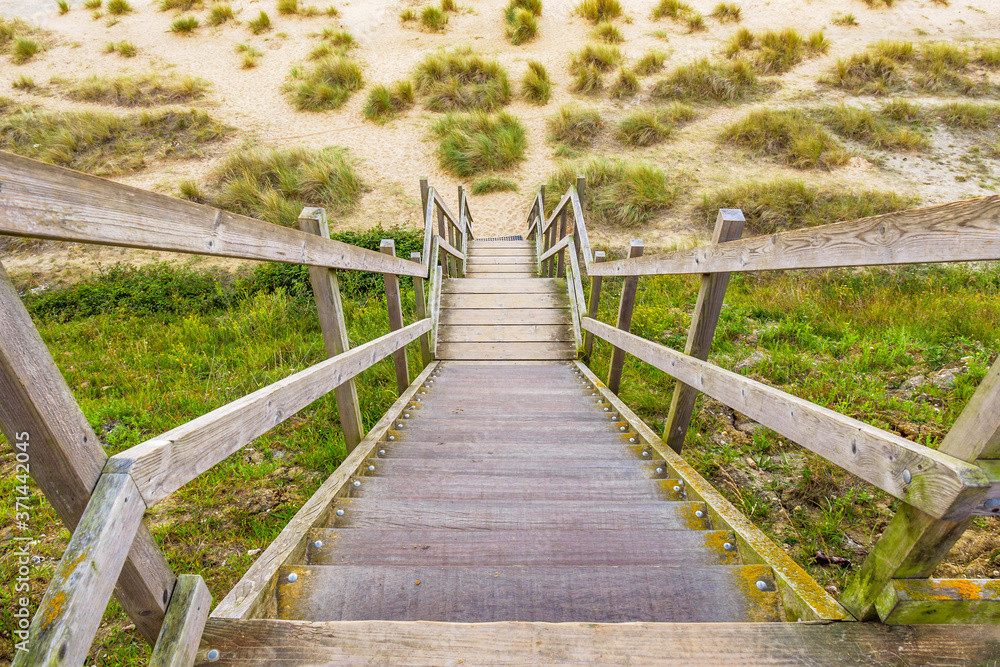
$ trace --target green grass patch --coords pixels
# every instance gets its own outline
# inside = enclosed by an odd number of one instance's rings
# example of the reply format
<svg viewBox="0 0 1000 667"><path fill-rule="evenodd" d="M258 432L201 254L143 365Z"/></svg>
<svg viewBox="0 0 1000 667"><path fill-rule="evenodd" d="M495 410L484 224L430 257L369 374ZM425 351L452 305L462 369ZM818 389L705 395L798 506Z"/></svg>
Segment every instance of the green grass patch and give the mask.
<svg viewBox="0 0 1000 667"><path fill-rule="evenodd" d="M126 58L131 58L138 55L138 49L134 43L124 40L119 42L108 42L105 48L106 53L116 53L120 56Z"/></svg>
<svg viewBox="0 0 1000 667"><path fill-rule="evenodd" d="M47 32L19 18L7 19L0 17L0 54L10 54L12 64L20 65L27 62L46 49L48 36Z"/></svg>
<svg viewBox="0 0 1000 667"><path fill-rule="evenodd" d="M831 22L832 24L844 27L853 27L858 25L858 21L853 13L846 13L836 12L831 18Z"/></svg>
<svg viewBox="0 0 1000 667"><path fill-rule="evenodd" d="M782 110L760 109L752 111L743 119L727 127L720 136L721 140L743 148L758 156L770 156L799 169L820 168L832 169L847 162L851 155L827 132L800 110Z"/></svg>
<svg viewBox="0 0 1000 667"><path fill-rule="evenodd" d="M518 186L514 181L494 175L490 175L477 180L473 185L471 191L471 195L480 195L499 192L514 192L518 191Z"/></svg>
<svg viewBox="0 0 1000 667"><path fill-rule="evenodd" d="M79 80L54 77L50 82L69 99L123 107L187 103L203 98L211 86L206 80L190 75L173 75L163 76L152 72L139 75L125 75L113 76L95 75Z"/></svg>
<svg viewBox="0 0 1000 667"><path fill-rule="evenodd" d="M739 22L742 18L742 8L731 2L719 2L715 7L711 15L721 22Z"/></svg>
<svg viewBox="0 0 1000 667"><path fill-rule="evenodd" d="M194 16L185 16L175 19L170 26L170 31L177 34L188 36L192 34L200 25L198 18Z"/></svg>
<svg viewBox="0 0 1000 667"><path fill-rule="evenodd" d="M258 16L248 21L247 25L253 35L259 35L272 29L271 21L268 15L265 11L261 10Z"/></svg>
<svg viewBox="0 0 1000 667"><path fill-rule="evenodd" d="M543 106L547 104L551 97L552 87L551 81L547 72L543 64L535 60L528 61L528 67L522 79L522 96L529 102L536 105Z"/></svg>
<svg viewBox="0 0 1000 667"><path fill-rule="evenodd" d="M398 117L413 106L415 98L412 81L407 80L400 80L389 86L380 84L375 86L370 90L363 109L363 113L366 118L378 124L384 124Z"/></svg>
<svg viewBox="0 0 1000 667"><path fill-rule="evenodd" d="M507 39L516 46L529 41L536 36L538 29L538 19L542 12L542 5L541 0L511 0L504 11Z"/></svg>
<svg viewBox="0 0 1000 667"><path fill-rule="evenodd" d="M433 32L439 32L443 31L449 20L448 14L440 8L432 5L428 5L423 8L420 13L420 22L423 27Z"/></svg>
<svg viewBox="0 0 1000 667"><path fill-rule="evenodd" d="M740 208L746 219L746 236L753 236L862 218L911 208L918 203L915 197L902 196L896 193L871 190L821 189L794 179L776 179L769 181L744 183L719 189L704 195L697 208L705 224L713 224L719 208Z"/></svg>
<svg viewBox="0 0 1000 667"><path fill-rule="evenodd" d="M730 103L743 101L771 88L760 82L754 68L747 60L740 58L729 60L710 61L706 58L675 68L664 78L657 82L652 91L652 95L657 98L675 99Z"/></svg>
<svg viewBox="0 0 1000 667"><path fill-rule="evenodd" d="M576 183L577 174L584 174L587 179L587 194L584 205L584 212L588 225L616 228L635 228L647 223L658 213L667 210L685 190L684 177L679 174L668 174L654 164L642 161L604 158L593 158L583 163L564 163L546 181L548 193L562 193ZM560 198L552 196L546 203L547 212L551 212Z"/></svg>
<svg viewBox="0 0 1000 667"><path fill-rule="evenodd" d="M935 112L944 124L951 128L977 131L996 130L1000 125L1000 104L980 104L968 102L952 102L936 108Z"/></svg>
<svg viewBox="0 0 1000 667"><path fill-rule="evenodd" d="M646 76L662 71L667 55L664 51L654 49L647 52L637 61L634 69L639 75Z"/></svg>
<svg viewBox="0 0 1000 667"><path fill-rule="evenodd" d="M548 134L551 141L563 144L577 149L589 146L605 126L600 113L597 109L585 109L572 104L568 104L561 107L558 113L548 119Z"/></svg>
<svg viewBox="0 0 1000 667"><path fill-rule="evenodd" d="M726 55L731 58L739 56L748 58L759 73L766 74L781 74L787 72L806 58L824 53L828 50L829 44L822 32L815 32L810 38L806 39L794 29L788 28L778 31L770 30L757 34L741 26L732 36L725 46Z"/></svg>
<svg viewBox="0 0 1000 667"><path fill-rule="evenodd" d="M229 21L236 21L235 13L230 3L216 3L211 6L206 22L210 26L216 26L221 25Z"/></svg>
<svg viewBox="0 0 1000 667"><path fill-rule="evenodd" d="M60 15L64 15L70 11L70 6L68 0L57 0L57 5Z"/></svg>
<svg viewBox="0 0 1000 667"><path fill-rule="evenodd" d="M624 37L616 26L612 22L605 21L597 24L590 32L591 37L599 41L610 44L619 44L625 41Z"/></svg>
<svg viewBox="0 0 1000 667"><path fill-rule="evenodd" d="M431 133L439 142L437 152L440 166L446 171L461 178L474 176L483 172L507 170L524 160L524 152L527 145L526 129L515 116L503 111L493 115L480 111L466 114L449 113L431 125Z"/></svg>
<svg viewBox="0 0 1000 667"><path fill-rule="evenodd" d="M30 91L35 89L36 85L33 78L22 74L15 81L11 83L11 87L18 90Z"/></svg>
<svg viewBox="0 0 1000 667"><path fill-rule="evenodd" d="M652 12L652 19L657 19L664 18L679 19L694 11L688 3L683 0L660 0Z"/></svg>
<svg viewBox="0 0 1000 667"><path fill-rule="evenodd" d="M244 43L240 43L235 45L234 49L236 53L241 54L241 68L246 69L250 69L254 68L259 64L259 60L264 54L254 47Z"/></svg>
<svg viewBox="0 0 1000 667"><path fill-rule="evenodd" d="M632 97L639 93L641 88L638 80L638 76L635 71L621 67L609 88L609 93L612 98L620 99Z"/></svg>
<svg viewBox="0 0 1000 667"><path fill-rule="evenodd" d="M884 117L882 113L877 113L867 109L842 104L822 110L820 114L827 126L840 135L862 143L873 149L914 150L925 148L928 144L927 139L918 131L903 125L889 117Z"/></svg>
<svg viewBox="0 0 1000 667"><path fill-rule="evenodd" d="M619 17L623 14L623 10L619 0L583 0L574 8L574 13L596 24L601 22L610 21Z"/></svg>
<svg viewBox="0 0 1000 667"><path fill-rule="evenodd" d="M651 109L641 109L628 113L620 120L616 133L616 138L622 143L631 147L644 147L660 143L668 138L678 126L693 119L695 115L693 108L682 103L676 102L663 107Z"/></svg>
<svg viewBox="0 0 1000 667"><path fill-rule="evenodd" d="M231 129L214 120L204 111L143 112L122 116L105 112L75 111L58 112L42 111L7 103L0 99L0 149L100 176L110 176L130 173L143 169L149 159L201 157L205 145L222 139Z"/></svg>
<svg viewBox="0 0 1000 667"><path fill-rule="evenodd" d="M283 88L290 101L299 111L322 111L340 108L353 94L364 86L364 79L360 65L345 55L330 55L319 60L310 68L294 67Z"/></svg>
<svg viewBox="0 0 1000 667"><path fill-rule="evenodd" d="M160 11L195 11L204 9L204 0L160 0L159 7ZM97 1L98 8L101 3Z"/></svg>
<svg viewBox="0 0 1000 667"><path fill-rule="evenodd" d="M128 0L108 0L106 7L108 13L116 16L120 16L128 14L134 11Z"/></svg>
<svg viewBox="0 0 1000 667"><path fill-rule="evenodd" d="M579 51L571 55L569 68L570 72L574 74L586 67L593 67L602 72L606 72L622 62L623 56L619 48L611 45L597 44L587 44Z"/></svg>
<svg viewBox="0 0 1000 667"><path fill-rule="evenodd" d="M467 48L460 48L449 51L441 51L430 54L419 63L414 72L415 89L423 99L426 108L437 112L481 110L490 112L501 108L509 103L511 95L510 84L506 70L496 61L482 56Z"/></svg>

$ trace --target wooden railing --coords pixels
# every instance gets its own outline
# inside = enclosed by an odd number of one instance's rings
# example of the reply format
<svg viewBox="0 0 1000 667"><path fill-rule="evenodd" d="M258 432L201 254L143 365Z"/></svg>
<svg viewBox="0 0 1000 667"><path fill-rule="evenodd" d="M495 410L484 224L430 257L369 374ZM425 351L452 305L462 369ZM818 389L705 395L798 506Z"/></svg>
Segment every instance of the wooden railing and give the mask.
<svg viewBox="0 0 1000 667"><path fill-rule="evenodd" d="M405 396L410 385L405 346L419 339L423 364L432 364L442 275L464 275L466 242L472 237L472 219L464 193L460 188L457 218L423 178L424 250L408 260L396 257L392 240L383 240L380 253L331 240L324 209L305 208L297 231L127 186L0 152L0 234L300 264L308 265L328 359L108 458L56 366L1 265L0 278L0 426L11 444L30 434L33 477L73 535L29 628L29 651L16 654L15 665L82 664L113 591L145 639L162 647L154 653L154 665L193 655L212 601L201 577L175 577L142 521L145 510L327 393L335 393L348 455L366 438L353 378L388 356L393 356L399 394ZM390 333L350 349L335 269L373 271L384 275ZM413 276L418 320L404 327L399 280L399 276ZM425 301L424 280L431 279L430 304Z"/></svg>
<svg viewBox="0 0 1000 667"><path fill-rule="evenodd" d="M617 394L626 352L677 379L662 441L678 454L682 448L698 391L705 393L895 497L904 503L845 591L841 603L858 619L880 618L887 623L993 620L994 593L987 583L927 579L975 516L997 516L1000 504L1000 357L995 363L939 448L932 449L706 362L731 272L1000 260L1000 197L994 196L740 240L745 220L737 209L720 209L712 242L702 247L643 257L641 240L631 242L628 259L605 262L589 248L583 211L584 180L580 176L548 217L544 216L544 187L532 204L528 218L528 238L536 239L542 276L566 276L574 321L585 331L584 354L590 356L593 334L613 345L607 387ZM680 352L629 333L631 314L640 275L702 274L685 350ZM615 276L624 278L616 327L596 321L602 278ZM582 280L577 268L577 256L592 284L586 314L583 310ZM568 249L571 254L567 276L563 256ZM810 602L794 591L803 607ZM567 212L573 211L572 226L567 225Z"/></svg>

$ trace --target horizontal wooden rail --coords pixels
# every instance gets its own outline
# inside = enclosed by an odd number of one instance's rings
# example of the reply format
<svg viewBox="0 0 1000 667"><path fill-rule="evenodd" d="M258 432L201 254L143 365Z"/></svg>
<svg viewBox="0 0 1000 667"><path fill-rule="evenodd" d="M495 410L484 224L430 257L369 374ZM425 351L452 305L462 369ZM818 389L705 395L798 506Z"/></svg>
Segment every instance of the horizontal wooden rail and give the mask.
<svg viewBox="0 0 1000 667"><path fill-rule="evenodd" d="M414 276L426 275L424 268L405 259L383 255L377 252L221 210L128 186L0 151L0 234L105 245L289 263Z"/></svg>
<svg viewBox="0 0 1000 667"><path fill-rule="evenodd" d="M450 210L447 205L437 192L436 190L433 190L433 196L436 203L439 208L454 227L455 226L460 233L464 229L460 221Z"/></svg>
<svg viewBox="0 0 1000 667"><path fill-rule="evenodd" d="M626 352L727 405L892 495L936 518L960 519L968 516L990 491L990 481L982 470L974 465L918 444L774 388L589 318L584 318L582 327Z"/></svg>
<svg viewBox="0 0 1000 667"><path fill-rule="evenodd" d="M1000 195L986 197L785 232L635 259L607 262L591 269L591 274L607 276L721 273L795 269L811 269L862 266L999 260L1000 256Z"/></svg>
<svg viewBox="0 0 1000 667"><path fill-rule="evenodd" d="M439 236L437 241L440 248L450 255L460 260L465 261L465 254L452 246L443 238Z"/></svg>
<svg viewBox="0 0 1000 667"><path fill-rule="evenodd" d="M430 330L431 320L424 319L317 364L237 400L110 458L104 473L130 473L135 480L144 501L150 506L166 497L259 436L350 379Z"/></svg>
<svg viewBox="0 0 1000 667"><path fill-rule="evenodd" d="M541 227L541 231L544 232L548 230L562 212L565 207L571 202L571 191L567 191L547 219L545 218L543 210L542 215L543 223Z"/></svg>
<svg viewBox="0 0 1000 667"><path fill-rule="evenodd" d="M540 256L539 261L540 263L545 261L568 246L571 241L571 235L567 235Z"/></svg>

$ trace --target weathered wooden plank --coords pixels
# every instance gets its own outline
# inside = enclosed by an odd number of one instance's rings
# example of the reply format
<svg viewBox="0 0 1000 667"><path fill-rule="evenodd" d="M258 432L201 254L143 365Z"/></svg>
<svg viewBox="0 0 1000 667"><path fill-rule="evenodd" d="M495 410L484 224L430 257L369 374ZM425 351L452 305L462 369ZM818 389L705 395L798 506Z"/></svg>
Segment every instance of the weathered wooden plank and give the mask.
<svg viewBox="0 0 1000 667"><path fill-rule="evenodd" d="M425 278L413 278L414 291L415 311L417 320L421 320L429 317L425 292ZM426 366L432 361L430 332L421 335L419 339L422 365ZM420 254L415 252L411 254L411 261L420 262Z"/></svg>
<svg viewBox="0 0 1000 667"><path fill-rule="evenodd" d="M385 446L384 450L394 456L398 455L415 458L436 459L491 459L508 461L512 460L537 458L540 454L537 442L506 442L501 440L487 444L471 442L454 442L444 443L440 441L408 439L393 446ZM619 443L581 442L575 438L551 438L545 442L547 446L546 455L559 456L575 460L617 459L623 461L633 461L637 458L636 454L623 447Z"/></svg>
<svg viewBox="0 0 1000 667"><path fill-rule="evenodd" d="M65 526L71 531L75 529L107 460L107 454L77 403L0 263L0 419L0 426L12 451L29 455L29 472ZM162 553L145 525L139 527L115 590L115 596L148 643L155 642L175 579Z"/></svg>
<svg viewBox="0 0 1000 667"><path fill-rule="evenodd" d="M696 665L799 667L806 665L836 665L840 667L898 667L902 665L934 665L938 667L989 665L1000 651L1000 626L889 626L855 623L695 623L563 624L508 622L472 625L425 622L358 622L316 623L273 620L238 621L210 620L198 655L201 660L211 647L222 652L219 664L268 667L283 663L338 665L375 664L390 666L447 665L461 660L463 665L496 664L500 655L505 666L532 667L543 664L631 667L637 665L685 667Z"/></svg>
<svg viewBox="0 0 1000 667"><path fill-rule="evenodd" d="M521 478L505 479L502 485L497 485L494 479L487 475L458 475L447 477L432 474L425 477L413 475L405 479L398 478L368 477L356 480L361 484L351 489L351 498L364 498L406 500L411 499L470 500L588 500L613 499L620 502L626 500L683 500L683 492L672 491L677 480L619 480L589 479L585 480L553 478L540 485L537 479Z"/></svg>
<svg viewBox="0 0 1000 667"><path fill-rule="evenodd" d="M538 274L534 271L530 272L519 272L501 273L490 271L467 271L465 277L480 280L497 280L520 279L528 279L537 278Z"/></svg>
<svg viewBox="0 0 1000 667"><path fill-rule="evenodd" d="M670 568L644 566L607 568L603 567L411 567L303 566L284 568L278 578L278 618L294 620L420 620L477 623L511 619L557 623L584 619L594 622L631 622L647 620L667 622L777 621L781 610L777 592L757 591L756 580L771 581L766 567L758 566L687 567L683 577L673 576ZM394 590L394 595L368 595L369 590ZM286 581L291 573L298 575L293 583Z"/></svg>
<svg viewBox="0 0 1000 667"><path fill-rule="evenodd" d="M441 314L440 301L442 285L444 281L443 270L439 265L432 268L430 284L430 304L432 329L430 333L431 339L431 351L432 357L437 358L438 329L441 323ZM436 249L436 242L433 247Z"/></svg>
<svg viewBox="0 0 1000 667"><path fill-rule="evenodd" d="M729 273L703 274L691 321L684 353L704 361L708 358L729 281ZM679 453L683 447L698 392L692 387L680 381L675 386L668 416L664 428L664 437L666 444ZM729 242L740 238L746 221L740 209L719 209L712 240L713 244Z"/></svg>
<svg viewBox="0 0 1000 667"><path fill-rule="evenodd" d="M908 505L899 509L866 559L845 588L843 598L844 605L860 618L872 619L877 611L875 604L878 597L894 578L928 578L968 527L969 520L942 521ZM1000 359L998 357L937 450L968 461L1000 458ZM992 490L986 497L996 495Z"/></svg>
<svg viewBox="0 0 1000 667"><path fill-rule="evenodd" d="M638 283L638 278L630 276L625 279L622 287L617 322L618 329L625 332L629 331L634 307ZM609 369L607 386L611 392L617 395L620 388L620 383L625 357L625 352L616 346L612 351ZM630 244L629 253L629 258L639 258L643 253L644 247L641 239L633 239Z"/></svg>
<svg viewBox="0 0 1000 667"><path fill-rule="evenodd" d="M452 245L443 237L439 237L438 242L439 248L454 258L464 261L466 259L464 254Z"/></svg>
<svg viewBox="0 0 1000 667"><path fill-rule="evenodd" d="M623 350L720 401L896 497L938 518L967 517L989 490L990 481L978 467L779 390L588 318L584 326Z"/></svg>
<svg viewBox="0 0 1000 667"><path fill-rule="evenodd" d="M447 281L443 288L443 293L469 293L492 294L520 293L524 294L535 293L549 293L559 289L558 281L551 279L532 278L528 279L483 279L461 278Z"/></svg>
<svg viewBox="0 0 1000 667"><path fill-rule="evenodd" d="M18 667L41 665L81 665L86 657L142 519L146 507L131 477L123 474L102 474L92 496L55 571L30 625L28 651L16 651L13 664Z"/></svg>
<svg viewBox="0 0 1000 667"><path fill-rule="evenodd" d="M545 262L558 253L566 248L571 241L567 236L562 236L560 240L554 245L543 253L539 258L539 262Z"/></svg>
<svg viewBox="0 0 1000 667"><path fill-rule="evenodd" d="M249 618L267 613L274 603L274 590L278 569L287 562L303 556L305 551L304 541L312 527L325 525L334 499L347 493L347 485L367 459L374 454L380 441L421 384L438 365L434 361L424 369L404 395L399 398L373 427L359 445L305 503L215 609L211 615L216 618Z"/></svg>
<svg viewBox="0 0 1000 667"><path fill-rule="evenodd" d="M569 276L562 270L561 275L566 276L572 321L572 330L575 344L578 350L582 348L583 344L580 326L580 321L585 302L582 285L579 264L575 247L571 244L569 253L570 259ZM571 234L568 238L574 238ZM559 259L562 263L562 255Z"/></svg>
<svg viewBox="0 0 1000 667"><path fill-rule="evenodd" d="M555 359L576 359L576 351L572 344L552 342L508 343L453 343L441 342L438 346L438 358L443 360L454 359L472 359L495 360L499 359L520 360Z"/></svg>
<svg viewBox="0 0 1000 667"><path fill-rule="evenodd" d="M423 268L403 259L385 257L373 251L190 202L124 185L0 151L0 234L198 254L290 263L416 276L425 274Z"/></svg>
<svg viewBox="0 0 1000 667"><path fill-rule="evenodd" d="M337 276L333 270L323 267L309 266L309 273L326 352L328 358L344 353L349 349L347 329ZM365 435L355 383L352 379L334 389L338 412L347 452L353 450ZM318 235L323 238L329 238L329 227L324 208L304 208L298 219L299 228L304 232ZM421 278L414 278L415 282L420 282Z"/></svg>
<svg viewBox="0 0 1000 667"><path fill-rule="evenodd" d="M165 619L149 662L149 667L189 667L194 664L197 651L211 606L212 596L201 576L182 574L178 578L171 596Z"/></svg>
<svg viewBox="0 0 1000 667"><path fill-rule="evenodd" d="M584 259L584 265L588 270L588 274L590 265L594 260L594 255L591 249L584 216L583 211L583 203L585 200L585 183L586 179L582 176L578 176L576 197L574 197L571 203L574 211L574 234L579 237L581 253Z"/></svg>
<svg viewBox="0 0 1000 667"><path fill-rule="evenodd" d="M414 340L430 328L428 320L421 320L400 330L359 346L341 355L328 359L122 452L108 460L106 471L132 474L147 505L158 502L260 435L266 432L341 384L375 364L396 349Z"/></svg>
<svg viewBox="0 0 1000 667"><path fill-rule="evenodd" d="M481 325L477 326L445 326L440 333L440 339L445 342L553 342L567 342L572 341L572 331L566 325L500 325L496 326Z"/></svg>
<svg viewBox="0 0 1000 667"><path fill-rule="evenodd" d="M442 308L447 309L514 309L537 308L564 308L568 306L568 301L565 294L549 293L520 294L516 293L499 294L454 293L442 294Z"/></svg>
<svg viewBox="0 0 1000 667"><path fill-rule="evenodd" d="M384 274L384 281L390 331L395 332L403 329L403 319L401 295L398 277L390 274ZM407 358L406 345L399 347L392 352L397 382L397 390L400 396L405 392L410 383L409 370ZM380 245L380 252L395 258L395 247L393 239L382 239Z"/></svg>
<svg viewBox="0 0 1000 667"><path fill-rule="evenodd" d="M653 458L662 458L670 474L685 480L684 489L689 500L697 500L705 503L714 529L731 529L736 535L741 555L745 563L758 563L766 565L774 572L789 620L853 620L850 614L800 566L782 549L775 544L748 518L739 511L683 458L664 444L656 434L615 395L603 386L586 365L576 361L577 366L636 432L635 440L643 442L635 447L651 452Z"/></svg>
<svg viewBox="0 0 1000 667"><path fill-rule="evenodd" d="M491 247L487 244L481 244L474 247L470 247L469 258L478 258L487 259L495 257L515 257L520 258L527 257L535 260L535 249L529 246L517 247Z"/></svg>
<svg viewBox="0 0 1000 667"><path fill-rule="evenodd" d="M1000 259L1000 194L866 218L751 238L718 246L706 246L633 260L612 261L591 269L591 274L608 276L710 273L944 262L983 261Z"/></svg>
<svg viewBox="0 0 1000 667"><path fill-rule="evenodd" d="M513 265L526 266L533 269L535 264L534 257L530 254L524 254L512 256L502 255L495 255L481 256L476 252L472 252L468 258L469 267L485 268L486 267L502 265Z"/></svg>
<svg viewBox="0 0 1000 667"><path fill-rule="evenodd" d="M470 249L477 250L481 248L532 248L531 241L519 240L507 241L485 240L480 239L468 242Z"/></svg>
<svg viewBox="0 0 1000 667"><path fill-rule="evenodd" d="M664 474L656 472L656 465L652 462L617 459L577 460L555 451L549 453L547 459L544 452L531 460L507 459L501 460L484 457L468 459L440 459L430 460L414 457L407 457L406 447L394 451L386 458L379 458L369 461L375 468L373 474L385 477L399 476L439 474L443 476L458 475L489 475L503 477L546 478L552 477L633 480L665 478Z"/></svg>
<svg viewBox="0 0 1000 667"><path fill-rule="evenodd" d="M606 426L599 422L591 422L578 425L544 421L526 422L520 423L507 421L488 423L457 423L441 420L434 424L428 423L432 420L418 420L392 433L399 439L419 442L448 440L454 442L478 442L487 444L512 440L523 442L556 442L561 439L571 439L577 442L614 443L629 431L620 432L618 424L626 425L622 422L608 422Z"/></svg>
<svg viewBox="0 0 1000 667"><path fill-rule="evenodd" d="M994 624L1000 621L1000 580L988 579L896 579L883 589L876 602L879 615L887 625L948 623L969 624Z"/></svg>
<svg viewBox="0 0 1000 667"><path fill-rule="evenodd" d="M591 275L591 288L590 297L588 305L588 318L596 319L599 307L602 283L602 276L598 275ZM589 331L585 333L584 342L584 355L588 360L592 354L594 335ZM605 261L606 255L605 251L597 251L594 258L594 262L600 263Z"/></svg>
<svg viewBox="0 0 1000 667"><path fill-rule="evenodd" d="M534 268L534 263L524 263L494 264L470 264L467 271L470 275L475 274L493 273L498 274L522 274L526 273L535 275Z"/></svg>
<svg viewBox="0 0 1000 667"><path fill-rule="evenodd" d="M735 543L730 531L669 531L627 530L599 531L595 530L519 531L459 531L444 529L399 529L365 530L323 529L311 532L307 563L311 565L433 566L449 567L490 566L544 566L615 567L645 565L667 567L726 565L740 564L737 553L723 549L724 543ZM684 576L678 570L672 576Z"/></svg>

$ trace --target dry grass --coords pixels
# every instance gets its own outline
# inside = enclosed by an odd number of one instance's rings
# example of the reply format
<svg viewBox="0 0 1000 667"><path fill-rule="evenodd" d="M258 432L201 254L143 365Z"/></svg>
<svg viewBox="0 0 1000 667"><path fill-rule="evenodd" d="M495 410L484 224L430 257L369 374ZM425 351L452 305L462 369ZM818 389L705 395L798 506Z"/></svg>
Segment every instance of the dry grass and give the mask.
<svg viewBox="0 0 1000 667"><path fill-rule="evenodd" d="M447 13L438 7L432 5L428 5L423 8L420 13L420 22L423 27L432 32L442 32L449 21L449 17Z"/></svg>
<svg viewBox="0 0 1000 667"><path fill-rule="evenodd" d="M289 99L299 111L322 111L340 108L352 94L363 87L364 81L360 65L344 55L332 55L317 60L311 68L294 67L291 72L283 88Z"/></svg>
<svg viewBox="0 0 1000 667"><path fill-rule="evenodd" d="M471 195L480 195L498 192L506 192L508 191L515 192L519 189L517 185L514 181L494 175L490 175L480 179L473 184L471 191Z"/></svg>
<svg viewBox="0 0 1000 667"><path fill-rule="evenodd" d="M400 80L389 86L378 84L370 90L363 111L364 117L378 124L384 124L396 118L413 106L415 97L412 81L407 80Z"/></svg>
<svg viewBox="0 0 1000 667"><path fill-rule="evenodd" d="M639 74L645 76L662 71L667 55L664 51L654 49L649 51L640 58L633 69Z"/></svg>
<svg viewBox="0 0 1000 667"><path fill-rule="evenodd" d="M439 140L437 154L441 168L457 177L464 178L487 172L494 172L509 169L524 160L524 152L527 145L527 135L524 127L516 117L506 111L494 114L479 111L467 114L448 113L432 125L431 134Z"/></svg>
<svg viewBox="0 0 1000 667"><path fill-rule="evenodd" d="M495 60L489 59L467 48L461 48L449 51L439 51L426 56L414 70L414 81L417 92L423 97L426 108L437 112L478 110L494 111L508 104L511 96L510 83L506 70Z"/></svg>
<svg viewBox="0 0 1000 667"><path fill-rule="evenodd" d="M926 147L928 143L925 137L919 132L892 119L866 109L841 104L821 111L821 116L826 124L836 133L864 144L870 148L912 151Z"/></svg>
<svg viewBox="0 0 1000 667"><path fill-rule="evenodd" d="M820 168L831 169L847 162L850 155L832 136L800 110L783 110L759 109L750 112L745 118L727 127L721 135L721 140L743 148L755 155L771 157L799 169Z"/></svg>
<svg viewBox="0 0 1000 667"><path fill-rule="evenodd" d="M619 17L623 14L623 10L619 0L583 0L574 8L574 13L585 18L595 24L613 20Z"/></svg>
<svg viewBox="0 0 1000 667"><path fill-rule="evenodd" d="M163 76L152 72L140 75L125 75L113 76L95 75L79 80L54 77L50 82L70 99L108 105L127 107L134 106L153 106L191 102L203 98L210 87L208 82L200 78L189 75L177 76Z"/></svg>
<svg viewBox="0 0 1000 667"><path fill-rule="evenodd" d="M255 36L272 29L271 20L265 11L261 10L258 16L248 21L247 26Z"/></svg>
<svg viewBox="0 0 1000 667"><path fill-rule="evenodd" d="M27 62L45 50L48 33L20 19L5 19L0 16L0 54L11 54L11 63L19 65Z"/></svg>
<svg viewBox="0 0 1000 667"><path fill-rule="evenodd" d="M725 46L726 55L731 58L739 56L748 58L758 72L764 74L783 74L801 62L805 57L819 55L828 51L829 43L821 32L813 33L808 40L795 30L788 28L778 31L769 30L759 34L741 27L732 36Z"/></svg>
<svg viewBox="0 0 1000 667"><path fill-rule="evenodd" d="M541 106L547 104L551 97L552 85L547 71L542 63L534 60L528 62L528 67L522 80L522 95L524 99L534 104Z"/></svg>
<svg viewBox="0 0 1000 667"><path fill-rule="evenodd" d="M622 99L634 96L640 92L640 86L636 72L625 68L620 68L616 76L609 89L611 98Z"/></svg>
<svg viewBox="0 0 1000 667"><path fill-rule="evenodd" d="M742 10L739 6L732 2L720 2L715 7L711 15L721 22L739 22L742 18Z"/></svg>
<svg viewBox="0 0 1000 667"><path fill-rule="evenodd" d="M534 38L538 30L538 19L542 12L542 5L541 0L510 0L504 12L505 21L507 26L506 31L507 37L515 46L529 41Z"/></svg>
<svg viewBox="0 0 1000 667"><path fill-rule="evenodd" d="M194 16L186 16L178 18L171 23L170 30L171 32L185 36L190 36L200 25L198 18Z"/></svg>
<svg viewBox="0 0 1000 667"><path fill-rule="evenodd" d="M261 51L247 44L239 43L234 48L235 52L241 55L241 69L252 69L258 66L259 60L263 55Z"/></svg>
<svg viewBox="0 0 1000 667"><path fill-rule="evenodd" d="M159 11L169 11L173 10L180 11L194 11L204 9L204 0L160 0L159 7ZM100 2L97 2L97 6L100 7Z"/></svg>
<svg viewBox="0 0 1000 667"><path fill-rule="evenodd" d="M551 141L560 143L575 148L588 147L605 126L600 113L597 109L584 109L573 104L567 104L560 108L559 112L548 120L549 137Z"/></svg>
<svg viewBox="0 0 1000 667"><path fill-rule="evenodd" d="M229 21L235 21L235 13L230 3L216 3L210 8L206 23L210 26L216 26L221 25Z"/></svg>
<svg viewBox="0 0 1000 667"><path fill-rule="evenodd" d="M702 59L676 68L663 79L657 82L652 91L652 95L657 98L680 99L688 99L709 102L721 102L730 103L744 100L768 89L760 83L754 68L746 59L737 58L729 60L713 61Z"/></svg>
<svg viewBox="0 0 1000 667"><path fill-rule="evenodd" d="M609 44L618 44L624 42L624 37L615 25L606 21L597 24L590 33L590 37Z"/></svg>
<svg viewBox="0 0 1000 667"><path fill-rule="evenodd" d="M678 102L666 106L652 109L642 109L629 113L620 120L616 135L617 140L630 147L645 147L659 143L669 138L677 127L693 119L695 115L693 108L688 105Z"/></svg>
<svg viewBox="0 0 1000 667"><path fill-rule="evenodd" d="M105 50L108 53L116 53L122 57L127 58L135 57L138 53L138 49L135 44L129 41L121 41L117 43L112 42L106 43Z"/></svg>

